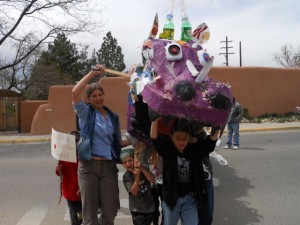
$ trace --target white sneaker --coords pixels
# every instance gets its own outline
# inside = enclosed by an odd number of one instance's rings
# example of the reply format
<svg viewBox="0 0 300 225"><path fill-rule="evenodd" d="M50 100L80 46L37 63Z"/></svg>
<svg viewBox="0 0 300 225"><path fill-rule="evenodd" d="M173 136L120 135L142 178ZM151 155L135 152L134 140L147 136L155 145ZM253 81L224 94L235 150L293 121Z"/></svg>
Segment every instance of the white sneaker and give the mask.
<svg viewBox="0 0 300 225"><path fill-rule="evenodd" d="M228 145L225 145L224 148L225 149L229 149L232 148Z"/></svg>
<svg viewBox="0 0 300 225"><path fill-rule="evenodd" d="M233 146L233 150L238 150L240 148L237 146Z"/></svg>

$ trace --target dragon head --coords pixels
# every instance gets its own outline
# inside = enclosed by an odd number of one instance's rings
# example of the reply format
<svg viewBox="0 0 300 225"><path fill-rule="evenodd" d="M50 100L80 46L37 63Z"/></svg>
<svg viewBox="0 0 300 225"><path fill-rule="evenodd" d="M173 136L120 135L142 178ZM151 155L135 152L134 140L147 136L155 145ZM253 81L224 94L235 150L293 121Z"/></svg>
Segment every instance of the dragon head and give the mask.
<svg viewBox="0 0 300 225"><path fill-rule="evenodd" d="M213 80L207 76L213 64L213 59L202 47L199 43L197 37L203 28L207 26L203 22L193 33L193 39L188 42L154 38L156 34L158 25L154 19L154 28L143 45L142 54L144 61L144 65L139 65L135 67L131 77L131 103L132 107L129 111L129 116L132 119L130 124L146 124L139 119L145 119L147 112L150 116L148 122L159 116L174 118L186 118L192 122L201 124L204 126L225 126L233 100L232 94L228 85ZM148 136L149 125L136 126L132 125L134 130L136 127Z"/></svg>

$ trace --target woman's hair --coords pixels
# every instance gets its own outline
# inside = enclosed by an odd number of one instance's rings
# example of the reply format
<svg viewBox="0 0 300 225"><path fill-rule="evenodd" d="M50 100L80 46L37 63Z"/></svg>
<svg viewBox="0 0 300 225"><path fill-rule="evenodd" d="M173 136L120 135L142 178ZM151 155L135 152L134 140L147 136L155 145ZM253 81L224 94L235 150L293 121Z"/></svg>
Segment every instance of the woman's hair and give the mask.
<svg viewBox="0 0 300 225"><path fill-rule="evenodd" d="M181 118L177 118L179 119L176 119L174 124L170 132L171 136L172 135L176 132L185 132L189 134L190 136L191 134L191 128L189 123L187 119Z"/></svg>
<svg viewBox="0 0 300 225"><path fill-rule="evenodd" d="M99 90L103 93L104 96L104 90L102 86L97 82L96 82L94 83L93 83L89 85L88 84L87 92L86 90L87 97L90 97L93 91L98 89Z"/></svg>

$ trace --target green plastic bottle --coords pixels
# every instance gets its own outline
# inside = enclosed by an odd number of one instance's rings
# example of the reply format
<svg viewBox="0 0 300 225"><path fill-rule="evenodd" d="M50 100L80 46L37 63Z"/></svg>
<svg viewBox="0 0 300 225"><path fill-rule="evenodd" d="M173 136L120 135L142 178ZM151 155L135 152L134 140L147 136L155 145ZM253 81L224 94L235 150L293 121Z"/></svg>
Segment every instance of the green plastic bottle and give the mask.
<svg viewBox="0 0 300 225"><path fill-rule="evenodd" d="M181 40L183 41L187 41L185 42L191 41L192 37L192 28L191 24L188 19L188 17L184 17L182 18L181 35Z"/></svg>
<svg viewBox="0 0 300 225"><path fill-rule="evenodd" d="M173 40L174 38L174 29L173 16L172 14L168 14L167 17L167 19L163 29L163 33L161 33L159 38L162 39L166 39Z"/></svg>

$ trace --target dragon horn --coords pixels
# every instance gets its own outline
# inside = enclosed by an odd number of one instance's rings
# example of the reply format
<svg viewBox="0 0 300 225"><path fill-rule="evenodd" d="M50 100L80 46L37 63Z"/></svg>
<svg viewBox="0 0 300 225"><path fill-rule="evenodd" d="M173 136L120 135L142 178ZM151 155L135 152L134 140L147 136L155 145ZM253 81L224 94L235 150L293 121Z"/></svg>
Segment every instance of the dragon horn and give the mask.
<svg viewBox="0 0 300 225"><path fill-rule="evenodd" d="M151 31L148 38L150 39L154 39L156 36L158 32L158 13L156 13L153 23Z"/></svg>

